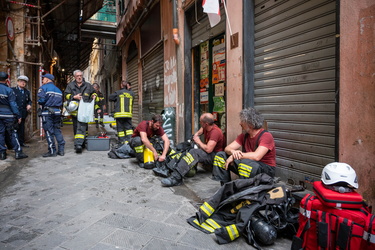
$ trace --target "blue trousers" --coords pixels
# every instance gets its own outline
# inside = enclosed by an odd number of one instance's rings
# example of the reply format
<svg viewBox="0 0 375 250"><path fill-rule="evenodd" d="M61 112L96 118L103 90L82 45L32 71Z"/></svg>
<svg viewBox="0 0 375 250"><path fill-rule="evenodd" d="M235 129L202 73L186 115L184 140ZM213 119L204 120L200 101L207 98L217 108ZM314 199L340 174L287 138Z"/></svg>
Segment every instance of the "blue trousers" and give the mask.
<svg viewBox="0 0 375 250"><path fill-rule="evenodd" d="M46 137L48 145L48 151L52 154L57 154L55 153L60 152L64 151L64 147L65 143L60 127L61 123L61 115L50 114L48 115L42 116L42 118L43 128L46 134ZM56 149L55 138L58 146L56 151Z"/></svg>
<svg viewBox="0 0 375 250"><path fill-rule="evenodd" d="M0 152L5 152L7 148L5 145L5 134L6 130L10 136L11 143L14 151L16 152L20 152L23 150L22 149L19 142L17 132L14 127L15 118L11 117L0 117Z"/></svg>

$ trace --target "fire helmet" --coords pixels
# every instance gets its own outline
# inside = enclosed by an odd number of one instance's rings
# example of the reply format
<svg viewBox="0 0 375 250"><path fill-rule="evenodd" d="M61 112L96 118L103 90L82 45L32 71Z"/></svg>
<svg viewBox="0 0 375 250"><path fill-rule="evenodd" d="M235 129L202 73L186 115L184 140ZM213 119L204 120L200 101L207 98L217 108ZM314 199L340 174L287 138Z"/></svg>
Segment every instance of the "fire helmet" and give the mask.
<svg viewBox="0 0 375 250"><path fill-rule="evenodd" d="M321 177L322 182L326 185L348 186L349 184L349 187L358 188L358 182L356 173L354 169L349 165L345 163L338 162L334 162L326 165L323 169Z"/></svg>
<svg viewBox="0 0 375 250"><path fill-rule="evenodd" d="M75 101L70 101L68 105L67 104L66 109L69 113L74 111L78 109L78 103Z"/></svg>

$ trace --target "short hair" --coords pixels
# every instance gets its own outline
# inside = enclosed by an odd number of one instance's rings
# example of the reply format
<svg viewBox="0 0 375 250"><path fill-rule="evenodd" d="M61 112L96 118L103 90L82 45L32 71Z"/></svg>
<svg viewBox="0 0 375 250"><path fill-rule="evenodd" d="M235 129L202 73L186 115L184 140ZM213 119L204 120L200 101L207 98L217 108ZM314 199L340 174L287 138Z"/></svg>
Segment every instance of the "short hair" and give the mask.
<svg viewBox="0 0 375 250"><path fill-rule="evenodd" d="M202 114L201 118L202 122L207 123L210 125L213 125L215 121L212 114L210 113L206 113Z"/></svg>
<svg viewBox="0 0 375 250"><path fill-rule="evenodd" d="M154 114L152 117L152 121L155 123L158 122L163 123L163 119L162 115L158 114Z"/></svg>
<svg viewBox="0 0 375 250"><path fill-rule="evenodd" d="M100 86L96 83L95 83L91 86L100 88Z"/></svg>
<svg viewBox="0 0 375 250"><path fill-rule="evenodd" d="M78 73L84 73L80 70L78 69L73 71L73 76L74 76Z"/></svg>
<svg viewBox="0 0 375 250"><path fill-rule="evenodd" d="M253 127L253 129L259 129L263 127L264 118L258 111L253 108L245 108L247 109L243 109L240 113L240 121L245 123Z"/></svg>

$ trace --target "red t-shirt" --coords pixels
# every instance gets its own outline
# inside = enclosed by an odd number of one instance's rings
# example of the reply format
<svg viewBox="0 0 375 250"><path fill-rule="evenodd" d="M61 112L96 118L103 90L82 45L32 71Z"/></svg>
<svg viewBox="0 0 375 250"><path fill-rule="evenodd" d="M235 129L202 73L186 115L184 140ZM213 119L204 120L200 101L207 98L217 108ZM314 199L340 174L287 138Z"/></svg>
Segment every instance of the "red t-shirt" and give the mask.
<svg viewBox="0 0 375 250"><path fill-rule="evenodd" d="M258 142L258 147L263 146L269 149L268 151L263 157L260 161L270 166L276 167L276 155L275 144L274 139L271 133L267 132L265 132L260 138ZM247 152L254 152L255 150L255 146L257 139L263 130L262 128L254 138L250 138L250 136L247 137L244 147L244 151ZM243 145L245 135L246 134L242 133L235 140L238 144Z"/></svg>
<svg viewBox="0 0 375 250"><path fill-rule="evenodd" d="M215 141L217 143L214 149L213 148L213 152L219 152L224 150L224 136L221 129L215 124L214 124L212 129L210 131L206 131L204 130L203 132L205 140L205 144L206 144L211 140Z"/></svg>
<svg viewBox="0 0 375 250"><path fill-rule="evenodd" d="M148 138L150 138L154 136L154 135L158 136L162 136L166 133L165 132L161 126L158 130L153 130L153 129L149 127L149 125L151 121L142 121L136 128L133 133L132 137L140 136L140 132L146 132Z"/></svg>

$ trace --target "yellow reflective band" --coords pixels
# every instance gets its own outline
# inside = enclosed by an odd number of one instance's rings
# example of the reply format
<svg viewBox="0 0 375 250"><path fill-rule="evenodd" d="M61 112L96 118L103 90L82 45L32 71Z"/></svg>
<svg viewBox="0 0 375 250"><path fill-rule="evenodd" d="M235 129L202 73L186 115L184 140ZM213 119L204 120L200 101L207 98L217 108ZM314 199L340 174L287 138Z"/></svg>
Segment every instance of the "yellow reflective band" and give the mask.
<svg viewBox="0 0 375 250"><path fill-rule="evenodd" d="M194 223L200 227L210 232L211 233L215 232L214 231L214 229L210 227L210 226L205 223L199 224L198 220L196 219L192 221L194 222Z"/></svg>
<svg viewBox="0 0 375 250"><path fill-rule="evenodd" d="M239 237L239 235L236 225L232 224L234 225L227 226L226 229L227 232L231 240L232 241Z"/></svg>
<svg viewBox="0 0 375 250"><path fill-rule="evenodd" d="M221 168L225 169L225 162L224 158L217 156L215 156L214 160L213 165L218 167Z"/></svg>
<svg viewBox="0 0 375 250"><path fill-rule="evenodd" d="M137 153L141 153L145 150L144 149L143 145L139 146L138 146L134 148L136 152Z"/></svg>
<svg viewBox="0 0 375 250"><path fill-rule="evenodd" d="M77 134L73 137L76 139L84 139L85 137L85 136L81 134Z"/></svg>
<svg viewBox="0 0 375 250"><path fill-rule="evenodd" d="M117 112L114 114L114 118L132 118L132 113L130 112Z"/></svg>
<svg viewBox="0 0 375 250"><path fill-rule="evenodd" d="M189 165L191 165L194 160L193 156L189 153L187 153L183 158L184 161Z"/></svg>
<svg viewBox="0 0 375 250"><path fill-rule="evenodd" d="M67 94L65 97L67 97L65 98L69 100L71 96L71 94Z"/></svg>
<svg viewBox="0 0 375 250"><path fill-rule="evenodd" d="M202 206L200 208L206 215L211 216L212 214L215 210L206 202L204 202Z"/></svg>
<svg viewBox="0 0 375 250"><path fill-rule="evenodd" d="M132 135L133 134L133 130L126 130L126 135Z"/></svg>
<svg viewBox="0 0 375 250"><path fill-rule="evenodd" d="M119 132L118 133L118 137L124 137L125 136L125 132L123 131Z"/></svg>
<svg viewBox="0 0 375 250"><path fill-rule="evenodd" d="M238 169L239 175L240 175L247 178L248 177L250 177L252 171L252 167L248 165L241 163L240 162Z"/></svg>
<svg viewBox="0 0 375 250"><path fill-rule="evenodd" d="M217 222L212 219L207 219L205 222L213 228L215 229L220 228L222 227L217 223Z"/></svg>

